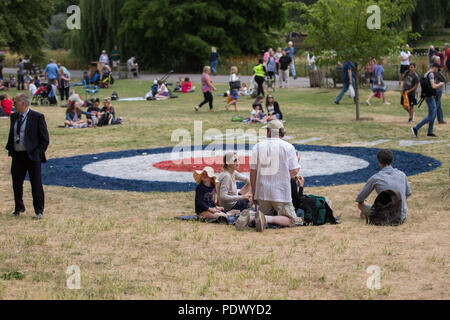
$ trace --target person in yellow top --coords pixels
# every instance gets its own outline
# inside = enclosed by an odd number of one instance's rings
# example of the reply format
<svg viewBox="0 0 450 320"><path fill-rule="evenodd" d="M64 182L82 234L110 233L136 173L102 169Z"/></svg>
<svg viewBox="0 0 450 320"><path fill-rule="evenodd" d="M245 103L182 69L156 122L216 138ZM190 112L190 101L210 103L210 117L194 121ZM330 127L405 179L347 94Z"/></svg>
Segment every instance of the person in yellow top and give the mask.
<svg viewBox="0 0 450 320"><path fill-rule="evenodd" d="M264 63L263 59L260 59L258 65L254 67L254 73L255 81L258 85L258 90L257 95L260 96L264 96L264 87L263 87L265 80L265 76L267 71L266 68L263 63Z"/></svg>

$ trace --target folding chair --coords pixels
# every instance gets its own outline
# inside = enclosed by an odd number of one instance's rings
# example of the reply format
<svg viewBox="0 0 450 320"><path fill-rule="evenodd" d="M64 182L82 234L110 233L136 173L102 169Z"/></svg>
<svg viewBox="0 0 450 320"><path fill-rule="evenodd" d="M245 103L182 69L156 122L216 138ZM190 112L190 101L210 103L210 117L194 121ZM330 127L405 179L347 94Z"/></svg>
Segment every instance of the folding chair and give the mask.
<svg viewBox="0 0 450 320"><path fill-rule="evenodd" d="M99 90L97 85L90 85L84 80L85 87L85 91L88 96L88 99L91 99Z"/></svg>

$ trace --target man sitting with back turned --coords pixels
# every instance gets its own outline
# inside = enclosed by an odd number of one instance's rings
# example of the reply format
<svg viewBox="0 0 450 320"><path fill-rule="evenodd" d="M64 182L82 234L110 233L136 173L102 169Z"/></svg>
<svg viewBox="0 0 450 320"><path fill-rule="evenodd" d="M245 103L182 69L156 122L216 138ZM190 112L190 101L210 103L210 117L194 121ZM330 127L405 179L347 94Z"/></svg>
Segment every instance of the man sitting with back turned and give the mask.
<svg viewBox="0 0 450 320"><path fill-rule="evenodd" d="M402 203L402 217L401 215L402 224L406 219L406 215L408 210L406 200L412 193L407 177L402 171L393 168L392 166L394 158L393 153L389 150L385 149L378 152L377 157L381 170L370 178L364 187L358 195L356 201L361 212L361 218L367 218L370 212L372 206L365 203L365 201L374 188L378 194L384 191L389 190L396 191L401 195Z"/></svg>

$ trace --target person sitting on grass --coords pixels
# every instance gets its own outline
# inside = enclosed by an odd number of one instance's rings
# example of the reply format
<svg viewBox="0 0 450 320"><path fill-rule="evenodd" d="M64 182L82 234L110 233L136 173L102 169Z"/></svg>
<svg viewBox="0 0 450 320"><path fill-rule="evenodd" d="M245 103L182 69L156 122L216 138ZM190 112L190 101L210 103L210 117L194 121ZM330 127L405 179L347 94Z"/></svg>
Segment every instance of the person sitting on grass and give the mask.
<svg viewBox="0 0 450 320"><path fill-rule="evenodd" d="M190 93L195 92L195 87L193 87L192 82L191 82L189 77L186 77L183 82L183 83L181 87L181 92L184 93Z"/></svg>
<svg viewBox="0 0 450 320"><path fill-rule="evenodd" d="M364 202L374 189L376 190L377 194L387 190L391 190L397 192L401 195L402 203L402 214L401 219L403 224L405 222L408 209L406 199L412 195L412 192L406 175L401 171L392 167L394 159L392 151L387 149L379 151L377 155L378 162L381 169L380 171L371 177L356 198L360 212L361 219L367 219L370 213L372 206Z"/></svg>
<svg viewBox="0 0 450 320"><path fill-rule="evenodd" d="M265 122L265 118L266 118L264 114L261 110L259 106L260 105L254 104L252 106L253 109L251 113L250 120L251 123L261 123Z"/></svg>
<svg viewBox="0 0 450 320"><path fill-rule="evenodd" d="M270 94L269 94L266 99L266 108L268 113L266 121L278 120L282 120L283 116L280 110L279 103L274 100L274 96Z"/></svg>
<svg viewBox="0 0 450 320"><path fill-rule="evenodd" d="M183 77L181 75L178 79L178 80L174 88L174 91L177 92L181 92L185 81Z"/></svg>
<svg viewBox="0 0 450 320"><path fill-rule="evenodd" d="M193 174L194 179L198 185L196 189L195 200L195 209L198 219L207 219L218 220L221 222L225 222L228 216L224 211L224 207L218 207L214 201L215 187L217 183L216 178L214 171L211 167L206 167L200 171L196 170Z"/></svg>
<svg viewBox="0 0 450 320"><path fill-rule="evenodd" d="M9 86L8 88L8 84L9 85L6 81L6 84L1 78L0 80L0 91L8 91Z"/></svg>
<svg viewBox="0 0 450 320"><path fill-rule="evenodd" d="M34 96L37 90L37 86L35 85L34 81L31 81L28 86L28 89L32 97L33 96Z"/></svg>
<svg viewBox="0 0 450 320"><path fill-rule="evenodd" d="M87 116L87 123L92 126L93 126L97 125L99 117L101 110L99 107L100 105L100 101L98 97L96 100L94 100L93 104L88 107L87 112L90 114L88 115Z"/></svg>
<svg viewBox="0 0 450 320"><path fill-rule="evenodd" d="M247 96L249 95L248 92L247 84L246 83L242 83L241 88L239 90L239 95L242 96Z"/></svg>
<svg viewBox="0 0 450 320"><path fill-rule="evenodd" d="M249 208L251 199L251 193L249 189L250 179L246 176L238 172L239 166L239 158L236 152L228 152L224 157L224 164L222 173L218 177L219 182L218 193L219 205L223 207L228 212L232 210L238 210L241 212ZM239 194L238 192L236 181L240 181L246 184Z"/></svg>
<svg viewBox="0 0 450 320"><path fill-rule="evenodd" d="M1 104L0 113L0 117L8 117L11 115L13 108L13 101L8 98L10 97L6 94L0 96L0 106Z"/></svg>
<svg viewBox="0 0 450 320"><path fill-rule="evenodd" d="M10 74L9 77L9 88L12 88L17 86L17 81L14 75L12 74Z"/></svg>
<svg viewBox="0 0 450 320"><path fill-rule="evenodd" d="M31 82L32 84L33 78L29 75L31 74L27 73L26 74L24 78L25 90L29 90L28 89L30 85Z"/></svg>
<svg viewBox="0 0 450 320"><path fill-rule="evenodd" d="M116 118L115 110L113 106L112 107L111 102L109 98L105 98L104 101L104 105L100 112L101 113L97 113L97 117L99 120L98 126L114 125L117 125L122 123L122 118L120 117Z"/></svg>
<svg viewBox="0 0 450 320"><path fill-rule="evenodd" d="M156 99L161 100L165 100L169 98L169 91L166 85L160 80L158 80L158 85L157 92L155 96Z"/></svg>
<svg viewBox="0 0 450 320"><path fill-rule="evenodd" d="M82 118L82 114L88 115L88 113L82 110L79 105L77 101L72 101L66 111L66 115L65 126L67 128L71 128L78 127L83 124L84 124L84 120Z"/></svg>

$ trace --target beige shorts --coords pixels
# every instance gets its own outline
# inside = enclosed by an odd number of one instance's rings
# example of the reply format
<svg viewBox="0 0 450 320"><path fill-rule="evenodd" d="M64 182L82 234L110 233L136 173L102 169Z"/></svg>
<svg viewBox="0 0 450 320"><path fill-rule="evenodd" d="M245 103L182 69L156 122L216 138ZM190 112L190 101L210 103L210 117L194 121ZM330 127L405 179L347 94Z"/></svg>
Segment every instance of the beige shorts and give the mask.
<svg viewBox="0 0 450 320"><path fill-rule="evenodd" d="M278 215L283 216L285 216L291 219L291 220L294 224L298 224L299 221L297 216L295 212L295 209L292 203L277 202L271 201L258 200L259 210L265 215L273 216L275 210L276 212L277 210Z"/></svg>
<svg viewBox="0 0 450 320"><path fill-rule="evenodd" d="M114 61L113 59L112 63L113 61L113 67L118 67L120 63L120 61Z"/></svg>

